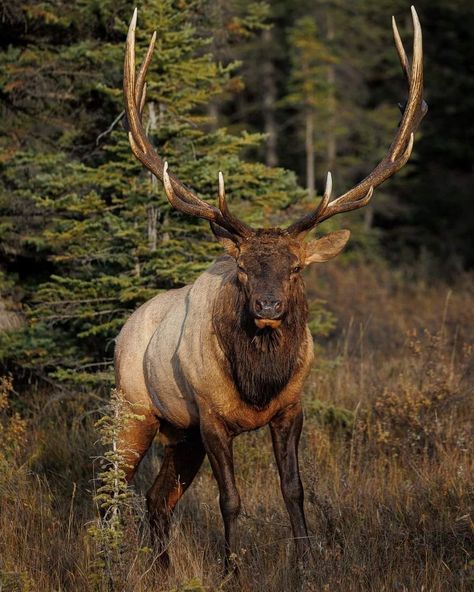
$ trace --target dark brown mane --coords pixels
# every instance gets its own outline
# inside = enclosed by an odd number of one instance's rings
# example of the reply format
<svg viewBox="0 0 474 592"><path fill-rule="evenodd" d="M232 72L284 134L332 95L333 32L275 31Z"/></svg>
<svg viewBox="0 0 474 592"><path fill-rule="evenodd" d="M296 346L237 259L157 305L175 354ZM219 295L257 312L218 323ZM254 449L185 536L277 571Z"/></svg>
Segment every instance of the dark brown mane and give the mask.
<svg viewBox="0 0 474 592"><path fill-rule="evenodd" d="M225 353L231 374L242 400L259 409L265 408L273 398L277 396L290 380L298 365L301 347L306 335L305 330L308 311L302 278L297 282L289 299L289 308L279 329L258 329L248 310L245 294L234 277L224 285L213 315L213 325L220 345Z"/></svg>

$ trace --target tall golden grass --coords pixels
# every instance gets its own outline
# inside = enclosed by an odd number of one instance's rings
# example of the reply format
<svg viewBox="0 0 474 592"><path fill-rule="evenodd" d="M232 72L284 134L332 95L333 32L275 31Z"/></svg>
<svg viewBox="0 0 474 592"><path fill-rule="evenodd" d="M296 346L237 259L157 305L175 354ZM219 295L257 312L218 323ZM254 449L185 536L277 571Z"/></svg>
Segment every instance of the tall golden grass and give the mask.
<svg viewBox="0 0 474 592"><path fill-rule="evenodd" d="M21 401L5 379L0 387L0 591L101 591L105 589L132 591L238 590L273 591L313 590L322 591L466 591L474 587L472 507L474 500L473 421L473 380L474 290L471 276L462 276L450 284L386 271L380 266L334 264L307 278L310 297L324 299L337 320L335 330L317 346L317 358L305 392L306 423L301 448L301 463L306 492L306 506L315 559L303 578L292 566L293 549L288 519L282 501L267 430L242 436L235 441L238 482L243 497L243 513L240 522L240 581L228 581L223 575L221 522L218 508L217 489L207 462L176 513L170 544L172 567L166 574L158 569L148 542L141 496L159 468L160 448L153 448L140 470L135 487L137 492L125 511L119 561L113 564L109 579L97 577L97 546L87 531L97 523L92 498L97 435L92 423L102 404L93 394L71 397L66 393L32 392Z"/></svg>

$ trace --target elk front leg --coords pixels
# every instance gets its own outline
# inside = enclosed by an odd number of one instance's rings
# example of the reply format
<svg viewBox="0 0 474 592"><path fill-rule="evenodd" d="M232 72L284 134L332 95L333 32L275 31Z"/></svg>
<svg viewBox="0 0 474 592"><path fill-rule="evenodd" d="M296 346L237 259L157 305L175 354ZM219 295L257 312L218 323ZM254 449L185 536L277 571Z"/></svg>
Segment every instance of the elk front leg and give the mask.
<svg viewBox="0 0 474 592"><path fill-rule="evenodd" d="M241 508L240 496L235 483L232 442L233 437L222 422L217 420L201 425L201 433L203 441L219 490L219 501L224 524L225 540L225 566L227 573L231 568L235 568L235 564L232 560L232 556L236 551L236 535L237 519Z"/></svg>
<svg viewBox="0 0 474 592"><path fill-rule="evenodd" d="M270 427L274 451L279 473L283 497L288 511L296 547L298 562L303 566L305 560L311 556L311 547L309 542L306 521L304 513L304 493L299 471L298 456L298 446L303 423L303 414L300 404L290 409L281 413L271 421Z"/></svg>

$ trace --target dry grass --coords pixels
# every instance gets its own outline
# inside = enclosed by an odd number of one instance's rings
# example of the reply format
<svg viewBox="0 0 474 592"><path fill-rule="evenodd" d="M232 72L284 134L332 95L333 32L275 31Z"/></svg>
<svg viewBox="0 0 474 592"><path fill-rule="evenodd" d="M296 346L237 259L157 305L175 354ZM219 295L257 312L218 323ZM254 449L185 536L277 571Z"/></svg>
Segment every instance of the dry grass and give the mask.
<svg viewBox="0 0 474 592"><path fill-rule="evenodd" d="M291 567L292 543L266 429L236 439L236 462L244 509L240 524L241 583L222 580L221 526L215 485L207 463L177 513L170 546L173 568L167 575L154 568L152 555L146 548L146 528L135 527L142 513L140 504L126 518L126 534L120 563L114 567L117 591L217 590L221 589L287 591L303 589L323 591L466 591L474 587L473 540L474 463L472 453L473 379L472 352L474 317L472 278L464 277L449 287L361 266L342 267L327 266L318 279L309 276L310 294L325 299L338 320L337 327L322 345L305 393L306 422L301 452L309 525L314 541L315 563L308 567L305 583ZM46 393L36 393L23 403L12 393L11 406L21 408L28 424L28 440L22 443L24 425L6 409L2 410L0 454L0 590L89 591L103 589L93 576L97 553L86 531L93 516L91 499L92 457L96 437L89 411L97 406L96 401L56 397L45 410ZM159 466L159 449L154 450L141 469L136 488L143 491ZM13 435L22 446L11 446Z"/></svg>

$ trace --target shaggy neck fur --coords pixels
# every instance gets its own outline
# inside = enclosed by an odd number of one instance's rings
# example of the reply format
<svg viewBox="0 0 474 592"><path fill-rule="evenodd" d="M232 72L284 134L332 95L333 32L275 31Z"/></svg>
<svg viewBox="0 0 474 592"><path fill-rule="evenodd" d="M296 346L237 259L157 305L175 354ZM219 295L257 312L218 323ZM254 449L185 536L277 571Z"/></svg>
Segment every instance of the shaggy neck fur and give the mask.
<svg viewBox="0 0 474 592"><path fill-rule="evenodd" d="M278 329L258 329L249 313L245 296L236 278L224 286L213 316L214 329L220 345L225 353L230 373L240 395L245 402L259 409L265 408L273 398L277 396L288 383L298 366L301 347L306 335L305 328L308 311L302 278L296 283L288 307L287 313Z"/></svg>

